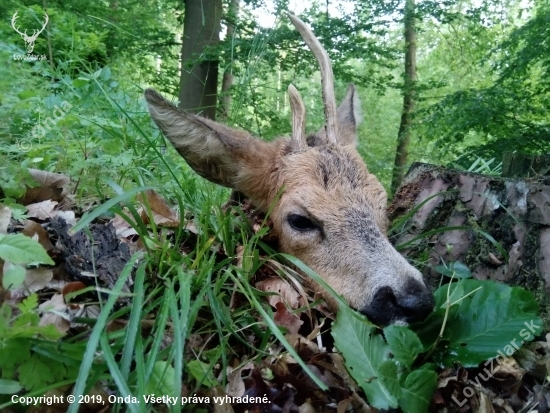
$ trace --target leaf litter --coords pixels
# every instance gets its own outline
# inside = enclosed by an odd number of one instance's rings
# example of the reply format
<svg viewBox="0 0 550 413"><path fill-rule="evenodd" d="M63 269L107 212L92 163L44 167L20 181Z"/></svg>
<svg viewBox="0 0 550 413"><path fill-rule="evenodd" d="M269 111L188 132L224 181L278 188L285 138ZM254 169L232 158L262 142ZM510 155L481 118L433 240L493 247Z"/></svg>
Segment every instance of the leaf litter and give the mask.
<svg viewBox="0 0 550 413"><path fill-rule="evenodd" d="M272 260L266 260L251 282L260 291L265 293L264 301L274 308L273 319L286 333L285 337L317 378L329 387L329 391L321 391L295 360L276 341L270 346L270 354L250 360L237 354L246 354L246 349L232 348L233 356L225 373L228 382L225 387L200 388L196 394L223 397L268 396L270 404L238 404L209 406L216 412L358 412L373 413L381 411L367 404L363 392L346 369L344 359L336 349L329 331L333 316L325 307L317 305L318 296L293 276L294 270ZM78 214L66 206L71 204L67 189L69 178L63 175L40 171L30 171L39 186L29 189L19 202L27 206L27 218L22 224L14 220L8 207L0 207L0 234L21 233L38 241L55 262L54 268L43 266L26 268L22 286L2 294L13 309L32 293L40 293L40 326L52 325L59 334L76 334L89 328L89 324L77 323L78 317L98 318L100 309L89 289L101 294L101 288L112 289L131 252L145 247L133 223L117 215L109 221L96 220L89 228L92 239L82 231L70 236L69 230L77 221ZM549 411L550 395L546 385L550 369L550 337L545 341L536 341L529 343L504 363L486 380L478 380L478 376L484 373L484 366L466 369L459 366L439 370L437 388L430 402L430 412L517 412L529 406L537 406L540 412ZM149 190L137 198L139 204L138 213L151 232L160 228L175 228L181 225L193 236L200 234L192 219L184 219L155 191ZM196 354L205 354L212 346L211 338L203 334L191 333L186 348L186 358L201 367L205 362L198 359ZM243 202L241 207L255 233L267 222L249 203ZM127 319L120 318L109 321L108 329L113 332L127 327ZM89 403L83 408L89 412L110 411L108 406ZM101 394L105 400L110 390L96 384L88 394ZM224 378L219 366L213 366L212 384ZM150 331L155 320L143 319L141 323L144 331ZM236 265L242 263L243 247L237 246L238 255ZM119 298L119 307L128 306L128 298L123 295ZM68 406L60 405L47 410L52 412L65 411ZM68 387L48 391L49 395L70 391ZM171 330L167 330L163 343L172 343ZM129 293L132 289L132 276L122 290ZM273 235L269 232L262 238L267 242L273 241ZM238 308L238 297L232 297L232 309ZM29 411L46 411L39 407ZM250 343L259 338L250 336ZM186 387L183 395L192 391Z"/></svg>

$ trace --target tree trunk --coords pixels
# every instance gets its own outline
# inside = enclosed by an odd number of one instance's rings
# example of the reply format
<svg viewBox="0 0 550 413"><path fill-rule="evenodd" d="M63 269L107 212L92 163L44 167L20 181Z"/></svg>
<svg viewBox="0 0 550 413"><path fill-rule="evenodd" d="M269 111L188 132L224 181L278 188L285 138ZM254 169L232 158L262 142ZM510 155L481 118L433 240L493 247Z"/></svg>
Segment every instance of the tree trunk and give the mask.
<svg viewBox="0 0 550 413"><path fill-rule="evenodd" d="M550 185L543 183L489 176L424 164L414 163L409 171L388 210L389 217L395 226L401 218L425 201L404 223L394 228L392 240L406 256L424 265L423 271L432 286L437 286L441 276L434 270L434 266L456 261L466 264L476 279L490 279L524 287L534 293L540 305L547 330L550 325L548 314L550 303L548 296L550 292Z"/></svg>
<svg viewBox="0 0 550 413"><path fill-rule="evenodd" d="M415 0L406 0L404 14L405 57L404 93L402 114L398 134L396 153L392 177L391 190L394 193L403 179L404 169L407 163L408 149L410 139L412 119L415 103L416 59L416 38L415 15Z"/></svg>
<svg viewBox="0 0 550 413"><path fill-rule="evenodd" d="M217 57L213 56L209 48L219 43L220 23L222 8L222 0L185 0L184 32L182 42L182 67L180 80L179 107L189 112L198 113L207 118L215 119L217 99L218 69L218 62Z"/></svg>
<svg viewBox="0 0 550 413"><path fill-rule="evenodd" d="M548 176L550 177L550 154L540 155L536 155L517 153L505 152L503 157L502 170L502 176L507 177L519 177L526 178Z"/></svg>
<svg viewBox="0 0 550 413"><path fill-rule="evenodd" d="M222 94L222 104L223 116L226 120L230 117L231 109L231 103L232 99L230 91L233 84L234 79L232 71L233 63L233 55L231 52L231 58L228 62L223 75L221 92ZM227 32L226 37L229 42L232 42L235 26L237 22L240 6L240 0L231 0L228 11L227 26Z"/></svg>

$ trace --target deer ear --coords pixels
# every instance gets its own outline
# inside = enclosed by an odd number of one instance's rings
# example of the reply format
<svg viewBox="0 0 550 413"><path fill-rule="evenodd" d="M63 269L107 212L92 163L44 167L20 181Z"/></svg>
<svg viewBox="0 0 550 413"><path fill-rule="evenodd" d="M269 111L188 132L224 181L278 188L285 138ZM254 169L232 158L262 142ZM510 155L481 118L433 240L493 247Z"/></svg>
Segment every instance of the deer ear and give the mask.
<svg viewBox="0 0 550 413"><path fill-rule="evenodd" d="M355 87L353 84L349 84L347 94L345 98L337 109L338 125L338 133L337 137L340 144L345 145L357 145L357 129L362 120L360 102L360 100ZM325 128L323 127L317 132L318 142L327 142Z"/></svg>
<svg viewBox="0 0 550 413"><path fill-rule="evenodd" d="M238 190L253 199L261 199L269 197L264 192L270 189L264 181L262 185L254 180L261 180L262 169L269 169L273 162L277 146L255 138L243 131L236 130L211 120L184 112L176 107L151 88L143 92L152 118L165 135L194 171L211 182Z"/></svg>

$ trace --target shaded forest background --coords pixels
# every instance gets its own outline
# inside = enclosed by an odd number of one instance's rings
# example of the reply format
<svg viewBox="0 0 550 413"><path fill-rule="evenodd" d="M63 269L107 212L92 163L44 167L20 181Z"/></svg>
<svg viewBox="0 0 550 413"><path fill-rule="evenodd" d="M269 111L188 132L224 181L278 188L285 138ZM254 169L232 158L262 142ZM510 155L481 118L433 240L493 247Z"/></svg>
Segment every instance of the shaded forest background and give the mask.
<svg viewBox="0 0 550 413"><path fill-rule="evenodd" d="M138 148L111 132L135 126L130 122L119 124L120 110L134 114L137 123L146 124L140 93L143 87L152 86L181 101L180 105L268 139L288 133L290 126L286 89L291 81L301 91L308 109L308 128L313 131L322 124L319 74L314 60L284 15L286 9L295 12L311 25L333 60L338 96L342 98L347 82L358 84L365 118L360 130L360 151L370 168L389 190L403 110L403 95L409 93L414 101L406 131L411 137L402 169L415 160L498 174L503 152L550 153L550 3L544 0L423 1L418 3L380 0L335 2L313 1L299 7L286 1L141 1L112 0L103 2L6 0L0 6L0 75L2 160L5 165L0 180L5 193L17 193L22 172L15 170L23 163L50 170L62 170L90 180L100 170L108 176L113 165L123 169L140 158ZM44 57L44 61L15 61L13 55L25 53L25 43L12 27L12 16L17 10L20 30L42 27L44 12L50 16L47 28L37 39L33 54ZM407 13L414 24L416 69L413 78L405 76L405 52L411 46L403 36ZM35 129L65 100L72 108L43 131ZM71 151L83 153L78 162L68 155ZM87 135L84 150L82 136Z"/></svg>

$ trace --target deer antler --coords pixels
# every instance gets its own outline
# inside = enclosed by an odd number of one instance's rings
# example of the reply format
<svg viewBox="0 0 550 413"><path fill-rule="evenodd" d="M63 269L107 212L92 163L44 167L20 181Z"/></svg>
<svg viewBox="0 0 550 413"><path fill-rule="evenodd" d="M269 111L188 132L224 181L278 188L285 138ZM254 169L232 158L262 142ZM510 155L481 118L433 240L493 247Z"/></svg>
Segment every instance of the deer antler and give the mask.
<svg viewBox="0 0 550 413"><path fill-rule="evenodd" d="M305 106L301 97L297 89L291 84L290 84L288 88L289 99L292 113L292 126L291 149L292 152L303 149L305 142L305 119L306 117Z"/></svg>
<svg viewBox="0 0 550 413"><path fill-rule="evenodd" d="M47 14L44 14L45 18L45 21L43 26L39 31L33 30L33 35L30 37L34 40L36 40L36 39L41 32L45 29L47 24L49 20L49 18Z"/></svg>
<svg viewBox="0 0 550 413"><path fill-rule="evenodd" d="M11 20L12 26L15 31L22 36L27 36L26 31L23 34L16 26L16 21L18 17L18 11L16 11Z"/></svg>
<svg viewBox="0 0 550 413"><path fill-rule="evenodd" d="M336 104L334 88L334 81L332 68L330 60L326 51L318 40L304 22L290 13L287 13L291 21L317 59L320 66L324 106L326 121L325 125L328 142L334 144L338 143L337 137L338 125Z"/></svg>

